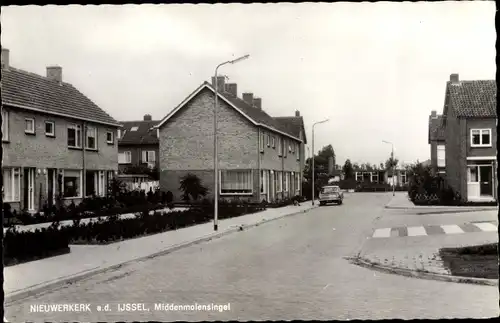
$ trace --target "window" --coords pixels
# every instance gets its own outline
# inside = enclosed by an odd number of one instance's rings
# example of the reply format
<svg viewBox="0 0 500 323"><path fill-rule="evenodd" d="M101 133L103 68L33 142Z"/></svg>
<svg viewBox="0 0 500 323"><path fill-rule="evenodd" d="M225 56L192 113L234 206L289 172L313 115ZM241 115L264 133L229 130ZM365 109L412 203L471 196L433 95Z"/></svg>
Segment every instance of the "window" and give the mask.
<svg viewBox="0 0 500 323"><path fill-rule="evenodd" d="M401 183L403 184L407 184L407 177L406 172L401 172Z"/></svg>
<svg viewBox="0 0 500 323"><path fill-rule="evenodd" d="M142 153L142 162L145 163L151 163L156 161L155 158L155 151L149 151L143 150Z"/></svg>
<svg viewBox="0 0 500 323"><path fill-rule="evenodd" d="M12 168L10 169L3 169L3 187L2 191L3 195L3 200L6 202L20 202L20 168Z"/></svg>
<svg viewBox="0 0 500 323"><path fill-rule="evenodd" d="M471 146L474 147L487 147L491 146L491 129L471 129Z"/></svg>
<svg viewBox="0 0 500 323"><path fill-rule="evenodd" d="M282 192L283 178L283 173L281 172L276 172L276 191L278 192Z"/></svg>
<svg viewBox="0 0 500 323"><path fill-rule="evenodd" d="M26 118L25 121L25 133L30 134L35 134L35 122L33 118Z"/></svg>
<svg viewBox="0 0 500 323"><path fill-rule="evenodd" d="M139 127L135 126L133 127L132 127L130 131L136 131L139 129L137 128Z"/></svg>
<svg viewBox="0 0 500 323"><path fill-rule="evenodd" d="M300 175L301 174L297 173L295 174L296 178L296 184L297 182L296 189L297 192L300 191L301 184Z"/></svg>
<svg viewBox="0 0 500 323"><path fill-rule="evenodd" d="M287 145L287 140L285 139L283 139L283 156L286 157L287 157L287 150L288 152Z"/></svg>
<svg viewBox="0 0 500 323"><path fill-rule="evenodd" d="M340 188L337 186L326 186L321 189L321 193L323 194L336 193L340 192Z"/></svg>
<svg viewBox="0 0 500 323"><path fill-rule="evenodd" d="M268 177L267 179L268 172L266 170L262 170L261 173L261 187L260 191L262 194L266 194L267 193L268 181Z"/></svg>
<svg viewBox="0 0 500 323"><path fill-rule="evenodd" d="M478 171L478 167L476 166L469 166L468 169L468 182L471 183L477 183L479 182Z"/></svg>
<svg viewBox="0 0 500 323"><path fill-rule="evenodd" d="M221 194L251 194L253 190L252 171L250 170L232 170L230 171L221 171L220 175L221 187Z"/></svg>
<svg viewBox="0 0 500 323"><path fill-rule="evenodd" d="M356 176L356 181L360 182L361 181L363 180L363 176L362 172L356 172L355 178Z"/></svg>
<svg viewBox="0 0 500 323"><path fill-rule="evenodd" d="M293 153L292 147L292 143L289 143L288 147L288 151L291 153Z"/></svg>
<svg viewBox="0 0 500 323"><path fill-rule="evenodd" d="M276 145L275 147L275 138L273 135L271 139L272 148L275 149Z"/></svg>
<svg viewBox="0 0 500 323"><path fill-rule="evenodd" d="M121 137L121 129L118 129L117 134L117 139L120 139Z"/></svg>
<svg viewBox="0 0 500 323"><path fill-rule="evenodd" d="M113 144L114 142L113 136L113 132L111 131L107 131L106 134L106 140L108 144Z"/></svg>
<svg viewBox="0 0 500 323"><path fill-rule="evenodd" d="M121 164L130 164L131 162L131 151L124 151L126 152L119 153L118 156L118 163Z"/></svg>
<svg viewBox="0 0 500 323"><path fill-rule="evenodd" d="M2 115L1 113L2 119L2 124L1 128L2 132L2 141L8 141L9 139L9 116L8 112L4 109L2 107Z"/></svg>
<svg viewBox="0 0 500 323"><path fill-rule="evenodd" d="M290 180L290 174L289 172L285 172L285 192L289 192Z"/></svg>
<svg viewBox="0 0 500 323"><path fill-rule="evenodd" d="M81 126L79 125L72 125L68 126L68 146L70 147L77 148L81 148Z"/></svg>
<svg viewBox="0 0 500 323"><path fill-rule="evenodd" d="M267 134L267 146L270 147L270 134Z"/></svg>
<svg viewBox="0 0 500 323"><path fill-rule="evenodd" d="M296 151L296 159L299 160L300 160L300 146L301 148L300 144L297 144Z"/></svg>
<svg viewBox="0 0 500 323"><path fill-rule="evenodd" d="M282 138L278 138L278 156L282 156Z"/></svg>
<svg viewBox="0 0 500 323"><path fill-rule="evenodd" d="M85 197L89 197L97 195L97 191L98 177L98 172L94 171L87 170L86 172L85 181Z"/></svg>
<svg viewBox="0 0 500 323"><path fill-rule="evenodd" d="M264 148L265 134L263 133L261 133L260 144L260 151L263 152L264 152Z"/></svg>
<svg viewBox="0 0 500 323"><path fill-rule="evenodd" d="M96 128L91 126L87 126L86 133L86 148L89 149L96 149L97 147L97 139L96 141L97 135L97 130Z"/></svg>
<svg viewBox="0 0 500 323"><path fill-rule="evenodd" d="M371 182L373 182L378 183L379 179L379 174L376 172L372 172L371 175Z"/></svg>
<svg viewBox="0 0 500 323"><path fill-rule="evenodd" d="M445 167L445 146L443 145L438 145L437 148L437 166L440 167Z"/></svg>
<svg viewBox="0 0 500 323"><path fill-rule="evenodd" d="M45 121L45 135L51 137L55 137L55 123L52 121Z"/></svg>
<svg viewBox="0 0 500 323"><path fill-rule="evenodd" d="M82 171L78 170L63 170L63 197L68 198L72 198L81 197L82 175Z"/></svg>

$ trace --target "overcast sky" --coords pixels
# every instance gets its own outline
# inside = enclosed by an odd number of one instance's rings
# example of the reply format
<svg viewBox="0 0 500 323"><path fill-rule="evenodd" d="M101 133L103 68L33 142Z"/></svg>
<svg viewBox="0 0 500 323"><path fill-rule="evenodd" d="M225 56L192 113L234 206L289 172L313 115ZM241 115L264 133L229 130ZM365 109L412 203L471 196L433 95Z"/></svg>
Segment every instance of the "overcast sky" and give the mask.
<svg viewBox="0 0 500 323"><path fill-rule="evenodd" d="M1 18L2 29L1 38L2 46L10 49L11 66L44 75L46 66L56 64L63 67L63 80L74 85L117 120L137 120L147 113L160 120L201 83L210 79L218 63L248 53L251 59L225 67L219 71L238 84L238 93L251 92L262 98L262 107L272 116L293 115L298 109L305 120L310 145L312 123L329 117L330 122L315 127L315 150L332 143L340 165L349 157L353 162L381 163L390 155L390 147L381 140L393 141L397 158L406 162L430 159L430 149L427 141L428 117L432 109L442 113L446 83L451 73L459 73L461 79L495 79L495 2L461 2L285 4L178 5L56 6L2 7Z"/></svg>

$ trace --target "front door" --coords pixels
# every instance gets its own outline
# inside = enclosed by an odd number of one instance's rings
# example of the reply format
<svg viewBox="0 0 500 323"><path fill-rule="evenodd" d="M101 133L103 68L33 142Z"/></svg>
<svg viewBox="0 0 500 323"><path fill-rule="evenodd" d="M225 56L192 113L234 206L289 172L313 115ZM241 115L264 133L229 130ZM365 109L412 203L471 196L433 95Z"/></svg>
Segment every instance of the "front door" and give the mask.
<svg viewBox="0 0 500 323"><path fill-rule="evenodd" d="M49 207L52 207L54 203L55 199L55 195L56 177L56 173L55 169L48 168L47 173L47 195L48 203Z"/></svg>
<svg viewBox="0 0 500 323"><path fill-rule="evenodd" d="M24 201L24 208L28 210L29 211L33 211L34 209L34 193L35 173L35 169L33 168L25 168L24 171L24 187L23 191Z"/></svg>
<svg viewBox="0 0 500 323"><path fill-rule="evenodd" d="M480 172L480 177L479 175L480 183L480 195L482 196L486 195L487 196L491 196L493 195L492 174L492 167L490 166L481 166L480 168L479 166Z"/></svg>

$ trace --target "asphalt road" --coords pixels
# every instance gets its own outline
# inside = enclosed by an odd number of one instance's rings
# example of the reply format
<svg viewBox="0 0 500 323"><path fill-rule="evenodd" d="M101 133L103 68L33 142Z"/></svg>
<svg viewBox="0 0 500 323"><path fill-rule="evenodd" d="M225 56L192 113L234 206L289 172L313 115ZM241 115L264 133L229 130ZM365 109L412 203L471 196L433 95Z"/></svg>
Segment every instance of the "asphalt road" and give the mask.
<svg viewBox="0 0 500 323"><path fill-rule="evenodd" d="M48 293L20 301L5 308L7 317L11 322L30 321L115 321L155 320L162 321L184 320L189 321L212 320L372 319L396 318L405 319L428 318L470 318L493 317L498 315L498 287L471 285L424 280L380 273L352 265L342 257L355 254L367 240L376 219L381 217L390 195L385 193L375 194L348 194L343 205L321 207L304 214L288 217L201 244L182 249L170 254L125 267L113 272L102 274ZM155 310L155 304L231 304L228 311L169 311ZM89 303L92 312L60 312L38 313L30 312L30 305ZM117 311L117 305L126 303L144 303L148 311ZM98 312L96 306L110 304L110 312Z"/></svg>

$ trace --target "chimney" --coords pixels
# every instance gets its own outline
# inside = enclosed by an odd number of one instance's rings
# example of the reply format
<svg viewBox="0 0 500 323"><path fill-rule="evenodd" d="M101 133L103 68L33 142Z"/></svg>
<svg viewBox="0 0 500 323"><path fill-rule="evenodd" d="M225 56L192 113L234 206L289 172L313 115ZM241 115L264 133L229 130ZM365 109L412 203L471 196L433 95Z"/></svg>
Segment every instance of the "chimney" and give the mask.
<svg viewBox="0 0 500 323"><path fill-rule="evenodd" d="M9 67L9 49L3 48L2 47L1 60L1 67L5 69L8 69Z"/></svg>
<svg viewBox="0 0 500 323"><path fill-rule="evenodd" d="M145 114L143 119L145 120L143 121L151 121L152 120L152 116L149 114Z"/></svg>
<svg viewBox="0 0 500 323"><path fill-rule="evenodd" d="M433 119L437 119L437 114L436 110L432 110L431 114L431 118Z"/></svg>
<svg viewBox="0 0 500 323"><path fill-rule="evenodd" d="M260 110L262 110L262 99L260 98L254 98L253 101L253 105Z"/></svg>
<svg viewBox="0 0 500 323"><path fill-rule="evenodd" d="M459 84L459 74L451 74L450 77L450 82L455 85Z"/></svg>
<svg viewBox="0 0 500 323"><path fill-rule="evenodd" d="M243 93L242 95L242 99L248 104L251 106L253 106L253 93Z"/></svg>
<svg viewBox="0 0 500 323"><path fill-rule="evenodd" d="M232 96L237 97L237 84L235 83L229 83L225 84L225 91L232 95Z"/></svg>
<svg viewBox="0 0 500 323"><path fill-rule="evenodd" d="M46 68L47 72L47 78L53 80L57 81L61 83L62 81L62 67L56 66L50 66Z"/></svg>
<svg viewBox="0 0 500 323"><path fill-rule="evenodd" d="M295 115L296 117L300 117L300 112L297 110L296 109Z"/></svg>
<svg viewBox="0 0 500 323"><path fill-rule="evenodd" d="M217 76L217 91L220 92L224 91L226 90L225 85L225 76ZM212 85L215 89L215 77L212 77Z"/></svg>

